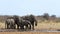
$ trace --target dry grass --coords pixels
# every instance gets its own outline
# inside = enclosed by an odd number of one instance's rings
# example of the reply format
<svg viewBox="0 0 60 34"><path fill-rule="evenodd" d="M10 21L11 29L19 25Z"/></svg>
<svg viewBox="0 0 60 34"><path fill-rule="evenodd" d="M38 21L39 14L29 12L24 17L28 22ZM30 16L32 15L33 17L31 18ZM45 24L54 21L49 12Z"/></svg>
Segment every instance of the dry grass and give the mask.
<svg viewBox="0 0 60 34"><path fill-rule="evenodd" d="M52 23L38 23L38 26L34 28L37 29L43 29L54 30L60 29L60 23L54 23L50 22Z"/></svg>
<svg viewBox="0 0 60 34"><path fill-rule="evenodd" d="M55 30L60 29L60 23L55 23L52 21L51 21L47 23L45 22L40 23L39 21L37 26L35 26L36 31L37 30L45 30L43 29L51 30ZM60 32L0 32L0 34L60 34ZM5 23L0 23L0 28L5 28Z"/></svg>
<svg viewBox="0 0 60 34"><path fill-rule="evenodd" d="M0 28L5 28L5 23L1 23L0 21Z"/></svg>
<svg viewBox="0 0 60 34"><path fill-rule="evenodd" d="M52 21L51 21L47 23L45 22L47 21L40 23L39 21L37 26L35 26L36 31L38 29L39 30L46 29L51 30L55 30L60 29L60 23L55 23ZM5 28L5 23L1 23L0 21L0 28Z"/></svg>
<svg viewBox="0 0 60 34"><path fill-rule="evenodd" d="M41 23L39 22L38 21L38 26L34 28L39 29L43 29L54 30L60 29L60 22L58 23L51 21L47 22L49 21L46 21Z"/></svg>

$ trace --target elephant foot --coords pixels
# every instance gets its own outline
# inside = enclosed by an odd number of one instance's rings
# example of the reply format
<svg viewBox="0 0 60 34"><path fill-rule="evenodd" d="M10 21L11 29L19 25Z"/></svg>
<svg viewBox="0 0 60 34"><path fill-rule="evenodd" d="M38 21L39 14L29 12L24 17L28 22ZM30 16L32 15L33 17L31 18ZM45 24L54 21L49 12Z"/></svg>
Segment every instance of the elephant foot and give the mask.
<svg viewBox="0 0 60 34"><path fill-rule="evenodd" d="M31 29L30 27L29 29Z"/></svg>
<svg viewBox="0 0 60 34"><path fill-rule="evenodd" d="M19 29L19 27L16 28Z"/></svg>
<svg viewBox="0 0 60 34"><path fill-rule="evenodd" d="M33 27L32 30L35 30Z"/></svg>
<svg viewBox="0 0 60 34"><path fill-rule="evenodd" d="M30 30L31 30L31 28L27 29Z"/></svg>

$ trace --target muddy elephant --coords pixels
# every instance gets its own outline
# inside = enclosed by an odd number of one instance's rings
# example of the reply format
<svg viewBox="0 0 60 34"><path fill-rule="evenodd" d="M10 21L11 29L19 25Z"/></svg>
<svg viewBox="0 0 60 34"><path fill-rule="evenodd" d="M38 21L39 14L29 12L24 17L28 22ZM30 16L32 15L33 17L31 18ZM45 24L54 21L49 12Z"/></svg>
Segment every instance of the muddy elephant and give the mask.
<svg viewBox="0 0 60 34"><path fill-rule="evenodd" d="M18 16L13 16L14 17L15 23L17 25L17 29L23 29L24 30L24 26L26 27L27 30L28 28L30 29L29 27L31 27L31 24L30 21L24 20L21 17ZM29 27L28 27L29 24ZM19 28L20 27L20 28Z"/></svg>
<svg viewBox="0 0 60 34"><path fill-rule="evenodd" d="M31 15L27 16L23 16L22 18L25 20L31 21L30 22L32 26L29 28L32 28L34 31L34 25L37 26L37 20L36 20L34 15Z"/></svg>
<svg viewBox="0 0 60 34"><path fill-rule="evenodd" d="M5 20L5 28L8 29L15 29L16 27L14 19L10 18L7 18L6 22Z"/></svg>

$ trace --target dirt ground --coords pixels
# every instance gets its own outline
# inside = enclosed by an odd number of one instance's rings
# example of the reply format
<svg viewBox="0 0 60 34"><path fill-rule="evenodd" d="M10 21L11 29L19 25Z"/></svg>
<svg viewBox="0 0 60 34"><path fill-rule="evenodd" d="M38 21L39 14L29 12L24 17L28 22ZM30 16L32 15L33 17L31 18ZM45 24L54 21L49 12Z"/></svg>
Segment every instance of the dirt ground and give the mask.
<svg viewBox="0 0 60 34"><path fill-rule="evenodd" d="M0 32L0 34L60 34L60 32Z"/></svg>

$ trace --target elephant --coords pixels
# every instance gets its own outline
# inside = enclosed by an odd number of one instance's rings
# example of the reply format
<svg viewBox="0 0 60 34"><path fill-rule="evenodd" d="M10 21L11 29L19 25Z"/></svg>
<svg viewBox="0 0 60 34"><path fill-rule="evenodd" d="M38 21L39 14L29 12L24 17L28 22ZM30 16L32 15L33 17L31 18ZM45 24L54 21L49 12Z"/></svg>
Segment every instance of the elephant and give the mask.
<svg viewBox="0 0 60 34"><path fill-rule="evenodd" d="M19 21L20 24L17 25L20 25L20 27L23 27L21 29L24 29L24 25L26 27L25 30L30 29L31 25L30 21L27 20L24 20L20 18ZM30 25L28 26L28 25ZM20 24L21 24L21 25Z"/></svg>
<svg viewBox="0 0 60 34"><path fill-rule="evenodd" d="M37 20L36 20L34 15L30 15L28 16L24 16L20 18L23 18L25 20L31 21L30 22L32 26L29 28L32 28L34 31L34 23L36 27L37 25Z"/></svg>
<svg viewBox="0 0 60 34"><path fill-rule="evenodd" d="M16 26L17 24L17 28L18 30L20 26L20 29L24 30L24 27L25 25L26 27L25 31L27 29L29 29L27 28L31 29L29 27L32 27L31 26L31 25L30 21L22 19L21 17L15 15L14 17L13 15ZM30 26L28 27L28 25Z"/></svg>
<svg viewBox="0 0 60 34"><path fill-rule="evenodd" d="M7 18L6 22L5 20L5 28L10 29L15 29L16 28L14 19L10 18Z"/></svg>

